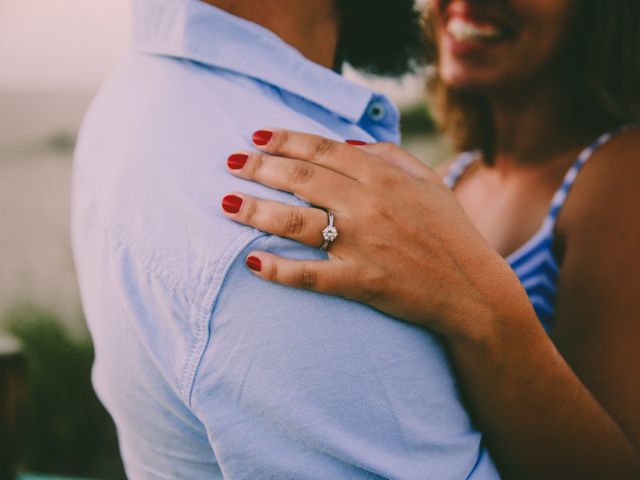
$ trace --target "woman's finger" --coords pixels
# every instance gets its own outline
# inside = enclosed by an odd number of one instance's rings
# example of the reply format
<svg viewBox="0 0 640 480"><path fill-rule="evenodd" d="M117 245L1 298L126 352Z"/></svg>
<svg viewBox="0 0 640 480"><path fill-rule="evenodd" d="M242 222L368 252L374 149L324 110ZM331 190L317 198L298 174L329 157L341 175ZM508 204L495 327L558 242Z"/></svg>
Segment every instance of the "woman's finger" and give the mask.
<svg viewBox="0 0 640 480"><path fill-rule="evenodd" d="M315 205L330 209L338 209L348 197L353 198L358 186L356 181L339 173L305 161L268 155L260 153L241 152L231 155L227 161L227 166L232 174L279 190L292 193L302 200Z"/></svg>
<svg viewBox="0 0 640 480"><path fill-rule="evenodd" d="M340 289L342 270L339 260L293 260L277 256L267 252L257 251L249 254L245 260L248 267L257 275L265 280L291 287L315 291L330 294L334 294L344 289Z"/></svg>
<svg viewBox="0 0 640 480"><path fill-rule="evenodd" d="M224 197L222 201L222 209L226 216L237 222L271 234L292 239L313 247L320 247L324 241L322 231L328 224L328 214L323 210L315 208L289 205L278 202L259 199L242 193L234 193Z"/></svg>
<svg viewBox="0 0 640 480"><path fill-rule="evenodd" d="M260 149L270 154L308 161L343 174L355 179L359 179L365 176L371 165L376 163L375 158L346 143L334 141L321 136L279 129L256 131L253 136L253 142Z"/></svg>

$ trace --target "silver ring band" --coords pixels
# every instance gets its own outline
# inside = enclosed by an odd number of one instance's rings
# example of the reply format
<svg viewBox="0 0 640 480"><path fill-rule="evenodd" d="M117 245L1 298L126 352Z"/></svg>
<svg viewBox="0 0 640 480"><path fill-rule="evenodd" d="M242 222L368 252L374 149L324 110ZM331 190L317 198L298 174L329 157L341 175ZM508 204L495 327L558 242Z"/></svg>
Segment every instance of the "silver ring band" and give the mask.
<svg viewBox="0 0 640 480"><path fill-rule="evenodd" d="M328 218L328 225L322 230L322 234L324 241L323 245L321 246L321 250L327 250L328 246L338 237L338 232L334 225L334 216L330 211L326 211Z"/></svg>

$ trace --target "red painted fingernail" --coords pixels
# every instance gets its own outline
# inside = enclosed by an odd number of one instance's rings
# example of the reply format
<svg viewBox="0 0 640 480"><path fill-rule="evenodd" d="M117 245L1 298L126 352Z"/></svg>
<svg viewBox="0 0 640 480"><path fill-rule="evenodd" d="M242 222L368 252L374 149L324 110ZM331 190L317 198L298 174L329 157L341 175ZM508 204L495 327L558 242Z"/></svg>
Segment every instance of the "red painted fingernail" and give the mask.
<svg viewBox="0 0 640 480"><path fill-rule="evenodd" d="M239 212L243 202L242 198L234 195L228 195L223 198L222 203L222 207L226 212L234 214Z"/></svg>
<svg viewBox="0 0 640 480"><path fill-rule="evenodd" d="M362 146L367 145L367 142L356 140L348 139L350 140L346 140L345 143L355 146Z"/></svg>
<svg viewBox="0 0 640 480"><path fill-rule="evenodd" d="M252 138L254 143L259 146L263 146L269 143L273 135L273 132L265 130L261 130L254 133Z"/></svg>
<svg viewBox="0 0 640 480"><path fill-rule="evenodd" d="M227 163L228 167L233 170L238 170L243 168L249 156L245 154L234 154L228 157Z"/></svg>
<svg viewBox="0 0 640 480"><path fill-rule="evenodd" d="M259 258L254 256L251 256L246 259L246 265L252 270L258 272L260 272L262 267L262 263L260 259Z"/></svg>

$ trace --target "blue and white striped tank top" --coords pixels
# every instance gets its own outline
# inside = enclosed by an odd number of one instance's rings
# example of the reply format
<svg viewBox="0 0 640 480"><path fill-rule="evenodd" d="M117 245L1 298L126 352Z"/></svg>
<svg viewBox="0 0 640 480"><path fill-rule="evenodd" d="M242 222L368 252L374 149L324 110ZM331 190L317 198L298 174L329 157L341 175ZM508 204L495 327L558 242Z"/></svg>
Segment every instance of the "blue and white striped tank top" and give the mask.
<svg viewBox="0 0 640 480"><path fill-rule="evenodd" d="M552 327L556 302L557 283L560 269L558 262L553 253L554 233L555 225L560 212L580 170L598 148L607 142L624 128L620 128L604 134L588 147L584 149L566 174L560 187L553 196L548 213L538 231L523 245L510 255L506 259L519 278L527 293L539 319L547 331ZM455 160L444 180L449 187L453 189L463 174L469 166L481 157L477 152L465 152Z"/></svg>

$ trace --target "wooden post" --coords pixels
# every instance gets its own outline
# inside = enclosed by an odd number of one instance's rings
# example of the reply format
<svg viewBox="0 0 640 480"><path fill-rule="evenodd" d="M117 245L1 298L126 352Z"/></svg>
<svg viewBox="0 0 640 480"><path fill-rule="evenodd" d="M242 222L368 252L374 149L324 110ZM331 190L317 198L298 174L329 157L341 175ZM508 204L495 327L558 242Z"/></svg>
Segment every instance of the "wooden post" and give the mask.
<svg viewBox="0 0 640 480"><path fill-rule="evenodd" d="M26 373L24 356L17 341L10 337L0 335L0 479L12 479L16 477L20 460L23 425L21 421L25 395L25 377Z"/></svg>

